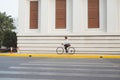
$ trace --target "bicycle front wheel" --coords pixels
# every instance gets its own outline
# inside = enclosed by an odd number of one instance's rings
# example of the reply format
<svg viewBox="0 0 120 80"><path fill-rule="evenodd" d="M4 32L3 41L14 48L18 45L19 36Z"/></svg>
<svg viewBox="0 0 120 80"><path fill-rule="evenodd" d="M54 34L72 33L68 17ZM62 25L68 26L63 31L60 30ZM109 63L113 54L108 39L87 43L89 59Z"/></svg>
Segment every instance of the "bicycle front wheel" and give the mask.
<svg viewBox="0 0 120 80"><path fill-rule="evenodd" d="M56 49L56 53L59 54L63 54L64 52L64 51L63 47L59 47Z"/></svg>
<svg viewBox="0 0 120 80"><path fill-rule="evenodd" d="M75 48L73 47L69 47L68 49L68 53L71 54L75 54Z"/></svg>

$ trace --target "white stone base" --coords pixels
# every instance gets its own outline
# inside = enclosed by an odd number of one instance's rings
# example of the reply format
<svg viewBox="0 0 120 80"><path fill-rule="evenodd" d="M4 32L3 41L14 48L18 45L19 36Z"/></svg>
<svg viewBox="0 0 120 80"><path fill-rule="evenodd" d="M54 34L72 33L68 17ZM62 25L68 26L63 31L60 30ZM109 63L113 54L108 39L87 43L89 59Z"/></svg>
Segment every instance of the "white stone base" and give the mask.
<svg viewBox="0 0 120 80"><path fill-rule="evenodd" d="M71 42L72 47L75 47L76 53L90 53L95 54L93 53L98 53L103 54L101 53L112 54L120 54L120 35L80 35L82 36L74 35L69 35L68 37L70 44ZM35 36L30 35L22 36L19 35L18 37L18 41L19 53L56 53L56 48L62 46L61 43L65 42L64 41L64 36L62 35L43 35L45 36L41 35Z"/></svg>

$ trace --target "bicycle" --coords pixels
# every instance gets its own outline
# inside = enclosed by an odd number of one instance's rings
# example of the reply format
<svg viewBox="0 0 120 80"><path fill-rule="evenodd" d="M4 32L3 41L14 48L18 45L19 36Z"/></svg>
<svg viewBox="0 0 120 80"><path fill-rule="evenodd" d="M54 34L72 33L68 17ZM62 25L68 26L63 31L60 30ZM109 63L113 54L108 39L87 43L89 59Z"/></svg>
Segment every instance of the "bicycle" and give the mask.
<svg viewBox="0 0 120 80"><path fill-rule="evenodd" d="M64 47L57 47L56 52L58 54L63 54L65 51ZM75 48L73 47L68 47L67 50L68 50L68 54L75 54Z"/></svg>

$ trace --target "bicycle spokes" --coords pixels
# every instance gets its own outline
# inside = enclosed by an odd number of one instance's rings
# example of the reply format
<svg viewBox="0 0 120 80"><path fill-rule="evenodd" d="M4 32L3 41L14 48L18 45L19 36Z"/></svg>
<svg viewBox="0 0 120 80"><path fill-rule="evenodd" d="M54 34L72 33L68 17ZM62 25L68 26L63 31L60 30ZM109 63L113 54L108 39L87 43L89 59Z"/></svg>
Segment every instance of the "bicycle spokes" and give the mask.
<svg viewBox="0 0 120 80"><path fill-rule="evenodd" d="M65 53L72 54L76 53L75 52L75 51L74 47L69 47L68 46L67 51L62 47L58 47L56 50L57 54L63 54L65 50Z"/></svg>
<svg viewBox="0 0 120 80"><path fill-rule="evenodd" d="M64 50L62 47L58 47L56 50L57 54L63 54Z"/></svg>
<svg viewBox="0 0 120 80"><path fill-rule="evenodd" d="M69 53L68 51L69 54L74 54L75 53L75 49L73 47L69 47L68 49Z"/></svg>

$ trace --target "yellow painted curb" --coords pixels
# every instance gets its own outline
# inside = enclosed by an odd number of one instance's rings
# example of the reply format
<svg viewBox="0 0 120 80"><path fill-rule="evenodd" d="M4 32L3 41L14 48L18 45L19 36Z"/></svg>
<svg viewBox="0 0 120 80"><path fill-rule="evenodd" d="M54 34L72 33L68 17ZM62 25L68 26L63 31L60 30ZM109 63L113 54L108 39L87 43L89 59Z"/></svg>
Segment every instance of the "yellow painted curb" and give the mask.
<svg viewBox="0 0 120 80"><path fill-rule="evenodd" d="M116 59L120 59L120 55L106 55L92 54L72 54L74 55L64 54L59 55L57 54L34 54L20 53L11 53L13 54L9 53L0 53L0 56L4 56L13 57L35 57L48 58L105 58L112 59L110 58Z"/></svg>
<svg viewBox="0 0 120 80"><path fill-rule="evenodd" d="M120 59L120 55L103 55L103 58L109 58Z"/></svg>

